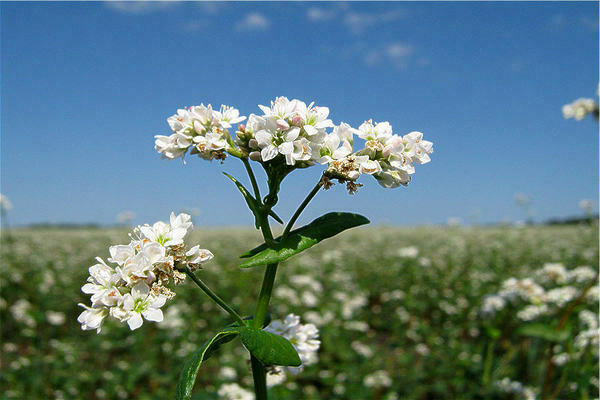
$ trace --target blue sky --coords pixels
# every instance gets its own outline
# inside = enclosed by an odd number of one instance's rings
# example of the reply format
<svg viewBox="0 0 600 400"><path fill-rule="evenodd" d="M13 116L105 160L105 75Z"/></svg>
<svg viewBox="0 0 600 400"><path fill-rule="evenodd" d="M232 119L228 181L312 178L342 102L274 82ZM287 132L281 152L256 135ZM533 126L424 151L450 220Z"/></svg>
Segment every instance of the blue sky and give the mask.
<svg viewBox="0 0 600 400"><path fill-rule="evenodd" d="M199 225L248 225L252 221L236 188L221 175L222 170L245 179L240 162L230 157L223 165L190 157L187 164L162 160L153 148L153 135L170 133L165 119L181 107L203 103L235 105L244 115L260 112L256 106L281 95L329 107L334 124L343 121L356 127L367 118L390 122L398 134L421 130L434 144L433 162L418 167L408 188L384 189L369 177L362 177L363 188L352 197L340 187L319 194L299 222L304 222L330 210L354 211L369 217L375 223L402 224L445 223L449 217L490 222L525 218L513 199L518 192L531 195L536 220L582 214L577 203L583 198L598 200L598 124L591 118L578 122L562 119L561 106L579 97L595 97L598 84L598 3L77 3L1 3L2 86L1 191L12 200L9 223L19 225L40 222L82 222L115 223L117 213L128 209L136 213L135 224L167 219L171 210L199 208ZM321 166L295 172L285 180L277 212L287 217L319 178Z"/></svg>

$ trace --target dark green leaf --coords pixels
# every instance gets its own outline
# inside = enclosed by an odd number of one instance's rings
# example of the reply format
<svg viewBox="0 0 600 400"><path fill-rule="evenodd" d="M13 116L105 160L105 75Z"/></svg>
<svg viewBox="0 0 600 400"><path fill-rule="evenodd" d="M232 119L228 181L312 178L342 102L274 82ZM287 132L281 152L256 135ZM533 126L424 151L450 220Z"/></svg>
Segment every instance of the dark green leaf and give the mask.
<svg viewBox="0 0 600 400"><path fill-rule="evenodd" d="M318 218L307 225L290 232L287 238L281 241L281 237L276 239L277 243L274 248L269 248L264 244L242 255L242 258L251 257L239 266L244 268L280 262L311 247L323 240L333 236L347 229L369 223L368 219L358 214L339 212L332 212Z"/></svg>
<svg viewBox="0 0 600 400"><path fill-rule="evenodd" d="M246 201L249 208L255 216L255 226L258 230L260 225L257 215L258 215L258 208L259 206L256 200L248 191L243 185L232 176L225 172L223 174L233 181L239 190Z"/></svg>
<svg viewBox="0 0 600 400"><path fill-rule="evenodd" d="M552 342L561 342L566 340L570 337L570 333L568 329L564 329L559 331L549 325L540 323L526 325L518 329L517 333L521 335L536 338L543 339Z"/></svg>
<svg viewBox="0 0 600 400"><path fill-rule="evenodd" d="M296 366L301 365L301 361L295 349L289 341L283 337L266 331L249 327L239 327L238 329L242 342L251 354L265 365Z"/></svg>
<svg viewBox="0 0 600 400"><path fill-rule="evenodd" d="M270 216L274 219L281 224L283 224L283 220L272 210L269 210L269 216Z"/></svg>
<svg viewBox="0 0 600 400"><path fill-rule="evenodd" d="M232 327L230 328L225 328L203 344L201 348L188 359L185 364L180 376L176 391L176 400L187 400L191 398L192 391L199 368L203 361L207 359L222 345L234 339L238 334L237 327Z"/></svg>

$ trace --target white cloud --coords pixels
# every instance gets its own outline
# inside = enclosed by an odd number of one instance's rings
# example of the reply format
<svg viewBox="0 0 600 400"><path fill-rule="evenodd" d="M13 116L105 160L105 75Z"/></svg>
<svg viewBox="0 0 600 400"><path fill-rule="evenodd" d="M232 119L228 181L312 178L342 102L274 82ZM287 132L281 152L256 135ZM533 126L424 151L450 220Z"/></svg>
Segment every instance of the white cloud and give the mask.
<svg viewBox="0 0 600 400"><path fill-rule="evenodd" d="M581 18L581 22L583 26L590 30L594 32L599 30L599 23L598 19L589 17L588 16L584 16L582 17Z"/></svg>
<svg viewBox="0 0 600 400"><path fill-rule="evenodd" d="M104 4L109 8L120 13L137 15L150 13L171 7L180 2L177 1L105 1Z"/></svg>
<svg viewBox="0 0 600 400"><path fill-rule="evenodd" d="M365 54L364 58L364 62L368 65L372 66L382 64L388 64L398 69L402 69L406 67L414 51L412 46L401 42L394 42L381 47L372 49Z"/></svg>
<svg viewBox="0 0 600 400"><path fill-rule="evenodd" d="M359 12L353 11L351 7L343 3L335 3L336 7L332 6L325 8L311 7L307 9L306 15L309 21L317 23L327 21L338 17L342 24L354 34L358 35L363 33L369 28L396 21L405 15L403 11L397 8L391 8L385 12L377 13Z"/></svg>
<svg viewBox="0 0 600 400"><path fill-rule="evenodd" d="M270 22L264 15L257 12L253 12L246 15L246 17L237 23L236 28L239 31L264 30L268 29L270 25Z"/></svg>
<svg viewBox="0 0 600 400"><path fill-rule="evenodd" d="M320 22L329 20L335 17L336 12L332 10L327 10L320 8L315 7L311 7L307 9L307 16L310 21L315 22Z"/></svg>
<svg viewBox="0 0 600 400"><path fill-rule="evenodd" d="M402 17L404 13L400 10L396 9L389 12L375 14L354 12L350 11L346 12L343 18L343 22L351 32L358 35L372 27L395 21Z"/></svg>

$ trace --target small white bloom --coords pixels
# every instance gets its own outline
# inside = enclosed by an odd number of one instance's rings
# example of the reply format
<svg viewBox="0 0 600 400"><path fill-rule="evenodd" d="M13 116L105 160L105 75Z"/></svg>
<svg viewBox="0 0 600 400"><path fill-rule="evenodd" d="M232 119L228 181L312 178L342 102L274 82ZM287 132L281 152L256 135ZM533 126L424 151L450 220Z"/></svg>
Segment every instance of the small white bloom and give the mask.
<svg viewBox="0 0 600 400"><path fill-rule="evenodd" d="M388 121L383 122L375 123L370 119L359 126L358 131L358 136L365 140L381 140L392 136L392 128Z"/></svg>
<svg viewBox="0 0 600 400"><path fill-rule="evenodd" d="M149 321L161 322L163 319L163 314L160 308L165 304L166 298L160 295L156 296L150 292L149 286L141 281L131 288L131 293L124 295L122 309L128 313L126 320L131 330L135 330L141 326L143 322L142 316Z"/></svg>
<svg viewBox="0 0 600 400"><path fill-rule="evenodd" d="M222 399L227 400L254 400L255 398L254 393L242 388L238 384L234 383L229 383L227 384L223 384L219 389L217 393Z"/></svg>
<svg viewBox="0 0 600 400"><path fill-rule="evenodd" d="M155 137L155 148L158 152L162 154L162 158L166 158L172 160L179 157L183 160L186 153L192 142L191 142L190 138L183 134L179 133L175 133L169 136L157 135Z"/></svg>
<svg viewBox="0 0 600 400"><path fill-rule="evenodd" d="M6 195L0 194L0 209L5 212L10 210L13 208L12 204Z"/></svg>
<svg viewBox="0 0 600 400"><path fill-rule="evenodd" d="M220 126L225 129L230 129L234 123L235 124L243 121L247 118L244 116L239 116L239 110L232 107L224 105L221 105L220 111L214 111L213 113Z"/></svg>
<svg viewBox="0 0 600 400"><path fill-rule="evenodd" d="M88 278L88 282L81 288L82 292L92 295L91 300L93 304L102 304L107 306L111 306L117 304L121 298L121 295L116 287L116 285L120 279L119 274L112 268L106 265L102 259L97 258L98 263L89 268L90 277Z"/></svg>
<svg viewBox="0 0 600 400"><path fill-rule="evenodd" d="M79 315L77 320L81 325L81 330L87 330L96 329L98 334L101 330L102 324L104 319L108 314L108 310L102 306L98 306L88 307L83 304L79 303L78 305L86 309Z"/></svg>
<svg viewBox="0 0 600 400"><path fill-rule="evenodd" d="M300 318L294 314L288 314L284 320L273 320L264 330L283 337L289 340L296 350L302 363L301 367L286 367L285 369L293 374L297 374L302 370L304 366L314 364L317 360L317 352L321 343L318 339L318 330L314 324L300 324Z"/></svg>
<svg viewBox="0 0 600 400"><path fill-rule="evenodd" d="M365 376L363 380L363 384L367 387L378 388L387 387L391 387L392 381L387 372L383 370L379 370Z"/></svg>
<svg viewBox="0 0 600 400"><path fill-rule="evenodd" d="M200 264L210 260L215 256L208 250L204 249L200 249L199 245L196 245L186 252L186 259L188 263L195 264Z"/></svg>

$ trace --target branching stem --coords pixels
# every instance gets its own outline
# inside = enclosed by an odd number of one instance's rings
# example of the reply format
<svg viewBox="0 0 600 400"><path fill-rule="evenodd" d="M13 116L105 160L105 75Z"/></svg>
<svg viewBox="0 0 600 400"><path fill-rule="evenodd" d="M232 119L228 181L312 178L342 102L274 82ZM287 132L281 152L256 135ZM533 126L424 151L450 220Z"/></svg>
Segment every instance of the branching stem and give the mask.
<svg viewBox="0 0 600 400"><path fill-rule="evenodd" d="M184 271L194 282L202 290L214 301L224 310L232 316L236 321L242 325L246 324L245 323L241 316L223 300L215 293L203 282L186 266Z"/></svg>

